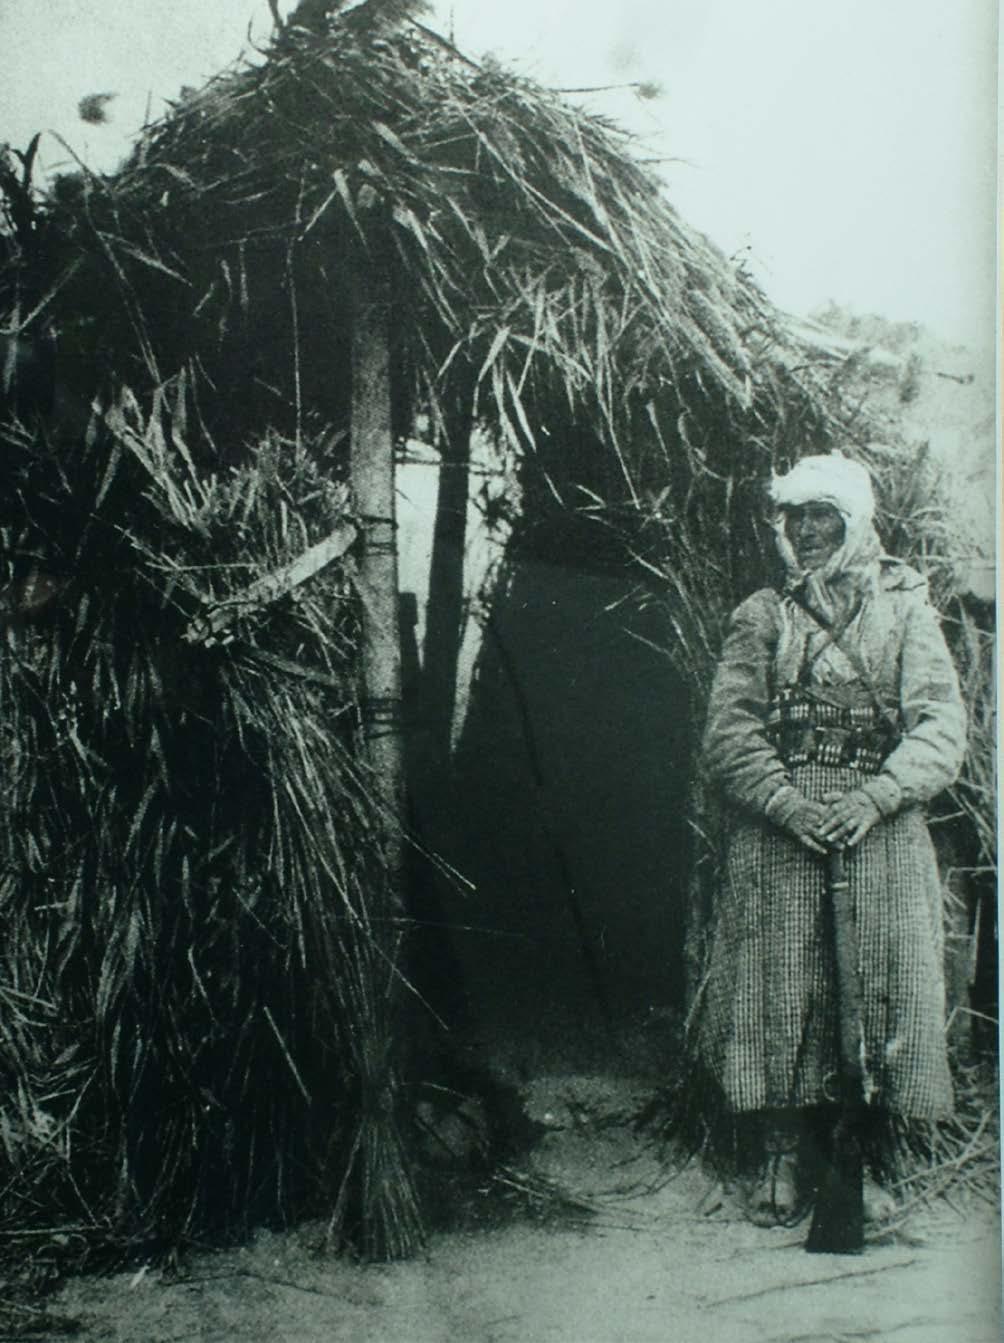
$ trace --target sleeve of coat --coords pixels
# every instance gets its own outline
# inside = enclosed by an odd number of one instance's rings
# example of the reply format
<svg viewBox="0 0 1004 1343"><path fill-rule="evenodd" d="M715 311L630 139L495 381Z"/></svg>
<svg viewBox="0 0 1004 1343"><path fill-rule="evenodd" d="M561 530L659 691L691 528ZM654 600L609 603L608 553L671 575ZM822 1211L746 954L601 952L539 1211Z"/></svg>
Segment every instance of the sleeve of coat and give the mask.
<svg viewBox="0 0 1004 1343"><path fill-rule="evenodd" d="M782 823L787 804L799 797L789 782L785 766L765 734L770 695L770 669L777 636L776 596L766 589L748 598L733 612L711 689L707 722L702 747L702 768L707 778L717 784L732 802Z"/></svg>
<svg viewBox="0 0 1004 1343"><path fill-rule="evenodd" d="M925 597L918 597L907 605L900 668L900 710L904 736L877 776L862 786L885 817L903 808L929 801L958 778L966 747L966 717L954 664L944 639L937 614Z"/></svg>

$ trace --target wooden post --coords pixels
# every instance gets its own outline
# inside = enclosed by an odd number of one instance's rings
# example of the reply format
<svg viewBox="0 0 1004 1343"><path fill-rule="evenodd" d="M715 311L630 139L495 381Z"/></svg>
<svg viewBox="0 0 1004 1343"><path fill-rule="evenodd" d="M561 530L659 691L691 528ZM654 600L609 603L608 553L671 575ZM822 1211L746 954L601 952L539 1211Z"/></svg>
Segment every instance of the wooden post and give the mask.
<svg viewBox="0 0 1004 1343"><path fill-rule="evenodd" d="M398 968L401 957L404 795L399 611L394 454L391 413L388 288L370 256L359 256L353 270L351 440L350 479L362 540L357 579L361 608L361 703L365 744L380 812L380 862L375 864L365 892L365 928L356 946L360 1020L351 1023L359 1109L358 1130L343 1188L349 1190L359 1221L357 1245L367 1259L386 1260L408 1257L421 1245L423 1233L407 1147L400 1128L399 1060L403 1055ZM341 1215L341 1195L332 1223ZM358 931L346 929L346 937L357 938Z"/></svg>
<svg viewBox="0 0 1004 1343"><path fill-rule="evenodd" d="M403 762L401 708L401 649L400 645L394 449L391 420L388 302L385 282L366 269L366 258L355 269L352 347L351 489L363 536L357 578L362 607L362 712L367 751L386 814L399 820L403 817ZM384 840L388 872L400 873L401 848L399 823L386 826ZM393 901L399 905L400 891L393 892Z"/></svg>

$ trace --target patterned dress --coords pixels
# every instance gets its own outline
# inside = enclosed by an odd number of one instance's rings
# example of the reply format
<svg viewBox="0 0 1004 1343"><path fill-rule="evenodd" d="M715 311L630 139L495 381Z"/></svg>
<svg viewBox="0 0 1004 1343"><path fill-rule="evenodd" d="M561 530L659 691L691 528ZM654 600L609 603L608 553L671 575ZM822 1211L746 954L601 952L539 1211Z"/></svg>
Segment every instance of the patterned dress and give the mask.
<svg viewBox="0 0 1004 1343"><path fill-rule="evenodd" d="M725 879L717 901L708 970L698 1003L697 1036L700 1054L735 1111L808 1106L831 1101L838 1060L834 957L825 917L823 860L773 823L799 791L811 799L860 787L872 797L882 817L846 860L858 933L866 1056L875 1105L904 1116L934 1120L952 1112L952 1090L946 1055L941 887L923 807L958 774L965 746L965 721L957 678L921 574L884 556L869 594L837 644L792 597L761 589L735 610L714 683L704 744L704 766L732 806Z"/></svg>

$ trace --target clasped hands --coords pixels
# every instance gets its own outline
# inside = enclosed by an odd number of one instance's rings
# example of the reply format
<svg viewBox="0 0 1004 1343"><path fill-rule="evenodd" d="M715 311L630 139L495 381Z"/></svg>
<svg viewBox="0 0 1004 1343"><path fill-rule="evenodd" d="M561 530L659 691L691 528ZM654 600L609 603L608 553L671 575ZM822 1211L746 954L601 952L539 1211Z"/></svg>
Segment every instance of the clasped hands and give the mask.
<svg viewBox="0 0 1004 1343"><path fill-rule="evenodd" d="M824 794L821 803L805 798L786 821L785 828L806 847L823 854L830 848L856 846L880 819L880 812L870 797L860 789L842 793L834 792Z"/></svg>

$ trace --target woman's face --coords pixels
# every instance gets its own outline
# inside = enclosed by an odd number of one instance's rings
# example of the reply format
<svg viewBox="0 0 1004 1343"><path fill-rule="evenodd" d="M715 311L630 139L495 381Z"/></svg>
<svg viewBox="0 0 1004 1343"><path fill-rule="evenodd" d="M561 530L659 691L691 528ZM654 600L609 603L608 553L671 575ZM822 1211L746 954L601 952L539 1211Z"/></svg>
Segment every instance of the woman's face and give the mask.
<svg viewBox="0 0 1004 1343"><path fill-rule="evenodd" d="M843 542L845 535L845 524L840 514L831 504L820 502L809 502L802 505L785 508L785 532L801 568L808 570L814 570L824 566Z"/></svg>

